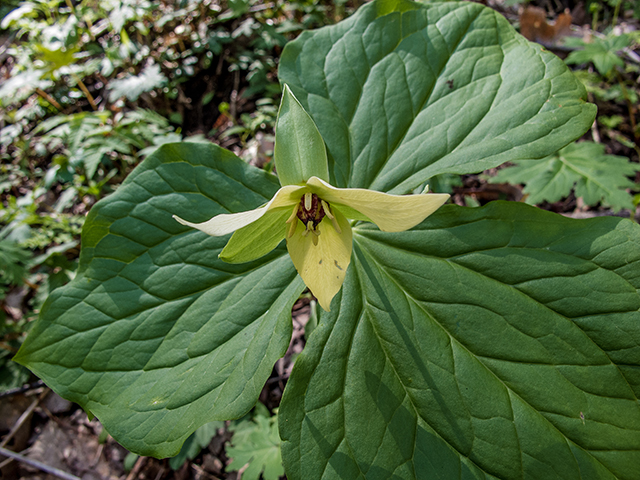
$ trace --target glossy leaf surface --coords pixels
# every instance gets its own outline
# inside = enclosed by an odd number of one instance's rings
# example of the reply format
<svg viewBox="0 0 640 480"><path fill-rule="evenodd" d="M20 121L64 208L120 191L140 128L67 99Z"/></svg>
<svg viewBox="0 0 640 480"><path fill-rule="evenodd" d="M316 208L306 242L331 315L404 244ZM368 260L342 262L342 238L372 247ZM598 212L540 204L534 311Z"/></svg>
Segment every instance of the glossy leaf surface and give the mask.
<svg viewBox="0 0 640 480"><path fill-rule="evenodd" d="M391 193L404 193L419 186L426 178L443 173L473 173L521 158L540 158L551 154L578 137L591 126L595 115L595 106L584 103L586 92L559 58L520 36L499 13L475 3L454 2L421 4L405 1L383 0L364 5L351 17L333 26L303 33L284 49L279 68L280 81L288 85L315 122L327 145L332 185L339 187L363 187Z"/></svg>
<svg viewBox="0 0 640 480"><path fill-rule="evenodd" d="M449 479L463 478L538 479L634 479L640 469L640 295L640 228L629 221L612 218L572 220L517 203L495 202L484 208L444 207L409 233L387 233L361 226L354 229L354 258L341 293L322 317L295 365L279 413L285 465L290 480L346 478Z"/></svg>
<svg viewBox="0 0 640 480"><path fill-rule="evenodd" d="M78 275L70 284L55 291L45 303L39 320L15 360L26 365L60 395L78 403L98 417L112 436L128 449L144 455L174 456L184 441L197 427L214 420L238 418L252 408L276 360L284 354L291 338L291 306L304 288L284 248L280 248L258 261L237 265L226 264L217 258L229 237L212 237L179 224L172 217L172 213L198 223L216 214L252 209L269 200L278 189L277 178L249 166L229 152L214 145L182 144L163 146L131 174L117 192L94 206L83 228L83 247Z"/></svg>

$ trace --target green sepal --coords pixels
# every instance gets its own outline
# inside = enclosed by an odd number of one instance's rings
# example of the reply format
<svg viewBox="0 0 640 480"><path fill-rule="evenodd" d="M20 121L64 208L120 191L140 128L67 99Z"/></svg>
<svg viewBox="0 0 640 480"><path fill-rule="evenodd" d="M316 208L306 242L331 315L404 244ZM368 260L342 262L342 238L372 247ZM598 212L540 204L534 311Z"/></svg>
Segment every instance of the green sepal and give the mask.
<svg viewBox="0 0 640 480"><path fill-rule="evenodd" d="M286 234L287 227L286 222L291 213L291 207L283 207L267 213L258 220L236 231L231 237L229 241L220 254L220 259L229 263L242 263L251 261L259 258L267 254L277 247L284 238Z"/></svg>
<svg viewBox="0 0 640 480"><path fill-rule="evenodd" d="M304 109L285 83L276 126L276 133L274 155L277 173L282 186L304 184L312 175L329 182L328 162L324 142L314 122Z"/></svg>

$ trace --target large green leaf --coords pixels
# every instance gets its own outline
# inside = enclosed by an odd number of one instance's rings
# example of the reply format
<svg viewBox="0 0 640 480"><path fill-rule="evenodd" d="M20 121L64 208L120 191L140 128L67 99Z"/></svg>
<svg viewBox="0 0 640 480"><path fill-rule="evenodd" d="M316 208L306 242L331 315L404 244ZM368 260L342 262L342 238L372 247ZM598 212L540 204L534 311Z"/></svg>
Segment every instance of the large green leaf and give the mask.
<svg viewBox="0 0 640 480"><path fill-rule="evenodd" d="M477 3L434 3L422 5L404 0L380 0L361 7L355 15L338 24L302 34L284 48L279 69L280 80L288 85L313 118L328 147L332 183L337 186L364 187L394 193L403 193L420 185L426 178L443 173L473 173L521 158L540 158L553 153L585 132L595 117L595 106L584 103L585 90L559 58L520 36L500 14Z"/></svg>
<svg viewBox="0 0 640 480"><path fill-rule="evenodd" d="M627 220L611 218L572 220L517 203L497 202L476 210L446 205L413 231L396 234L361 225L354 229L354 258L342 291L333 303L331 313L324 313L294 367L278 414L288 479L449 479L468 478L534 479L637 479L640 465L640 227Z"/></svg>
<svg viewBox="0 0 640 480"><path fill-rule="evenodd" d="M229 152L213 145L184 143L163 146L134 171L116 193L94 206L83 228L83 246L78 276L68 285L55 291L44 305L39 320L16 357L62 396L78 403L98 417L109 432L128 449L144 455L174 456L190 433L209 421L240 417L253 407L276 359L284 354L291 338L291 306L304 287L283 247L257 261L240 265L226 264L217 258L229 237L215 238L181 225L172 218L172 213L198 223L216 214L252 209L269 200L279 186L274 176L249 166Z"/></svg>

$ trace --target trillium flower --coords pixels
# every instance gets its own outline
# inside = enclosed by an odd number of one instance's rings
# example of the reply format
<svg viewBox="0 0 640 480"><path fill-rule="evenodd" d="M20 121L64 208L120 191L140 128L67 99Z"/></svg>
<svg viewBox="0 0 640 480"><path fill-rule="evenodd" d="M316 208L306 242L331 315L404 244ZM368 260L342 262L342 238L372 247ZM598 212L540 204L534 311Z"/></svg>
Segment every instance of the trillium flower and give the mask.
<svg viewBox="0 0 640 480"><path fill-rule="evenodd" d="M232 263L242 263L261 257L273 249L285 238L290 256L299 274L324 309L328 311L331 300L340 289L350 262L352 247L352 229L348 218L373 222L383 231L394 232L406 230L415 226L440 207L449 197L445 194L429 194L398 196L365 189L336 188L314 175L303 185L284 185L267 204L254 210L233 214L220 214L203 223L192 223L174 216L180 223L200 230L212 236L221 236L235 232L219 256L222 260Z"/></svg>
<svg viewBox="0 0 640 480"><path fill-rule="evenodd" d="M450 196L443 194L395 195L358 188L336 188L328 183L328 168L324 143L314 123L286 86L276 125L276 143L274 151L276 166L282 186L268 203L253 210L232 214L221 214L201 223L194 223L175 216L176 221L214 236L233 235L220 254L222 260L232 263L248 262L267 254L286 238L288 251L296 269L323 309L329 311L331 301L342 286L351 257L352 247L352 230L350 220L374 222L382 231L397 232L412 228L440 207Z"/></svg>

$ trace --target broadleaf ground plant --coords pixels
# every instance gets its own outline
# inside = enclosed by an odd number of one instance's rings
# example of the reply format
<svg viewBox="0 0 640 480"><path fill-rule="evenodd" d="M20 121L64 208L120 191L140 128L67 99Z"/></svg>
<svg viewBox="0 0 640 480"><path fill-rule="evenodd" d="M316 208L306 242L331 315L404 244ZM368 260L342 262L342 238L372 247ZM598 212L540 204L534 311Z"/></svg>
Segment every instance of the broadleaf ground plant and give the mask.
<svg viewBox="0 0 640 480"><path fill-rule="evenodd" d="M542 160L520 160L517 165L500 170L496 176L489 179L493 183L507 182L528 184L522 192L528 195L525 201L530 204L537 204L543 201L555 202L569 195L574 187L576 197L582 198L586 205L594 205L600 202L609 205L617 211L623 208L633 209L633 198L625 189L633 186L633 182L627 177L632 177L640 168L639 164L630 162L627 158L604 154L604 145L586 141L569 145L558 152Z"/></svg>
<svg viewBox="0 0 640 480"><path fill-rule="evenodd" d="M596 108L584 102L585 90L558 58L518 35L500 15L478 4L378 0L362 6L355 15L335 25L304 33L283 50L279 75L285 90L283 101L295 101L301 119L305 110L317 130L278 120L275 144L310 146L320 137L327 148L301 148L298 158L275 152L280 178L254 168L216 145L181 143L164 145L142 162L114 194L96 204L84 224L80 265L74 281L52 293L16 358L59 393L98 417L109 432L132 452L160 457L175 455L191 433L209 421L239 418L253 407L275 361L286 351L291 335L291 307L305 288L296 257L307 258L331 228L349 232L349 265L335 295L325 299L318 324L297 359L278 414L284 468L289 479L342 478L635 479L640 468L640 274L640 232L634 223L620 218L568 219L521 203L493 202L479 209L445 205L406 232L375 227L367 213L327 197L323 218L308 218L307 192L321 199L331 189L310 190L313 177L337 190L372 191L422 198L425 180L435 175L477 172L512 161L547 157L582 135L593 122ZM253 223L233 224L236 238L188 225L259 215ZM267 215L276 191L301 188L295 201L276 215ZM247 228L259 253L245 257ZM301 253L290 248L298 234L310 242ZM232 252L247 262L229 263L217 257Z"/></svg>

